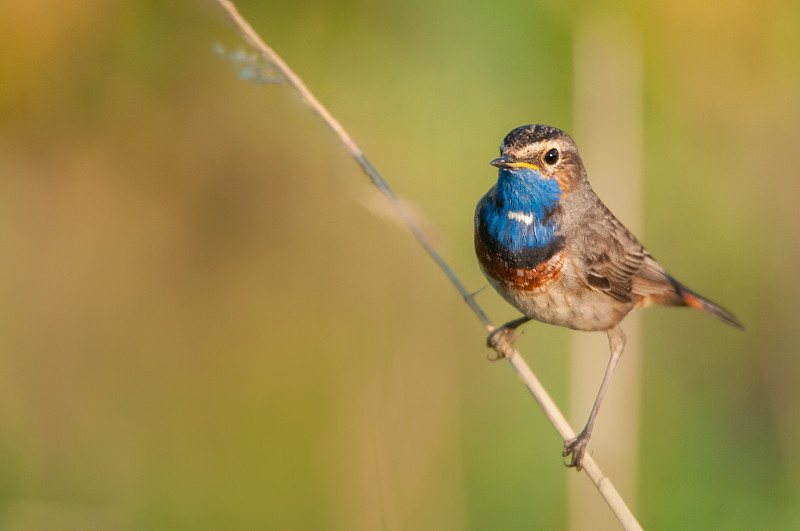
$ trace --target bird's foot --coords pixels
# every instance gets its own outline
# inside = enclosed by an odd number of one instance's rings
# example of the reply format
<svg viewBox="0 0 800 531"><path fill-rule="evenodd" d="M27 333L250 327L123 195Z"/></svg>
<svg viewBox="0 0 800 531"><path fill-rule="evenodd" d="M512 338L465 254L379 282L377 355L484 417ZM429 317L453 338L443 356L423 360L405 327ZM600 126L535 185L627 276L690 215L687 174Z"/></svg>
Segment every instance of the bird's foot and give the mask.
<svg viewBox="0 0 800 531"><path fill-rule="evenodd" d="M512 349L514 344L518 338L515 334L516 329L521 325L529 321L530 317L522 317L506 323L502 326L492 331L487 338L487 346L494 349L498 354L494 357L489 357L489 361L495 361L507 357Z"/></svg>
<svg viewBox="0 0 800 531"><path fill-rule="evenodd" d="M568 467L573 467L578 471L582 471L582 464L587 445L591 435L584 430L576 437L565 442L562 454L563 457L572 456L571 461L564 464Z"/></svg>
<svg viewBox="0 0 800 531"><path fill-rule="evenodd" d="M519 336L515 335L515 328L503 326L492 331L487 338L487 347L494 349L498 354L495 356L488 356L489 361L497 361L506 357L506 351L514 346Z"/></svg>

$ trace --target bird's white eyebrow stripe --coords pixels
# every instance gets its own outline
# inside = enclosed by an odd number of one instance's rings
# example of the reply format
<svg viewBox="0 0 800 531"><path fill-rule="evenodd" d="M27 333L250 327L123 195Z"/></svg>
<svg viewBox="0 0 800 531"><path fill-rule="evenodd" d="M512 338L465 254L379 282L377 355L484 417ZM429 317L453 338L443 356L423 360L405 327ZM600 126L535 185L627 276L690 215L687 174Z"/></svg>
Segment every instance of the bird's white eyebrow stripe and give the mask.
<svg viewBox="0 0 800 531"><path fill-rule="evenodd" d="M534 218L532 214L527 214L523 212L509 211L507 214L508 219L516 221L521 222L528 226L532 225L534 222Z"/></svg>
<svg viewBox="0 0 800 531"><path fill-rule="evenodd" d="M518 158L523 159L531 157L540 151L546 151L547 146L544 142L540 141L529 145L524 146L523 148L517 155Z"/></svg>
<svg viewBox="0 0 800 531"><path fill-rule="evenodd" d="M519 153L518 156L520 158L526 158L531 156L541 149L541 148L538 142L537 143L530 145L525 146Z"/></svg>

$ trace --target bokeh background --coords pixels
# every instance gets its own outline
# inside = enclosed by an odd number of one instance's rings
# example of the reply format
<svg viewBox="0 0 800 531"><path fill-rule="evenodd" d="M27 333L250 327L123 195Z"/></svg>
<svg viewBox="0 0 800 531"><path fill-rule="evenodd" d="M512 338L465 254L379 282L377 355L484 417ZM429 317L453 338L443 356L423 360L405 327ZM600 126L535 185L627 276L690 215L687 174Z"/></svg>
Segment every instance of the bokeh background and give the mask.
<svg viewBox="0 0 800 531"><path fill-rule="evenodd" d="M0 27L0 529L561 529L568 523L567 474L559 455L561 442L511 370L486 361L485 332L440 271L394 218L329 132L286 87L238 81L236 68L213 53L214 42L236 50L242 41L214 1L40 0L3 3ZM636 492L628 492L642 525L655 529L800 529L800 398L798 149L800 139L800 3L788 1L535 2L365 1L242 2L241 11L340 120L393 186L425 219L437 247L471 290L485 285L472 254L472 208L496 176L488 164L508 130L528 122L573 129L573 69L576 22L590 6L628 19L643 40L643 218L646 245L678 278L734 310L748 327L744 335L688 310L654 309L644 313L640 442ZM569 331L531 323L518 346L559 404L567 403ZM477 298L497 323L516 316L490 289ZM614 438L603 430L602 413L595 437Z"/></svg>

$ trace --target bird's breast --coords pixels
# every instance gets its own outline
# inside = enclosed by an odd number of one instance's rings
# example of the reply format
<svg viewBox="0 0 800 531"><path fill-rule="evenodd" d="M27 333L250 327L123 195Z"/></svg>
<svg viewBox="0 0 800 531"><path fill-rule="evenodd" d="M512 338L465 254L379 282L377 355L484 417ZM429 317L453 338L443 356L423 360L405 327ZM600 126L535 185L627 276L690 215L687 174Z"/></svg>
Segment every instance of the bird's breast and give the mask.
<svg viewBox="0 0 800 531"><path fill-rule="evenodd" d="M534 295L547 293L552 285L556 283L561 276L564 266L563 249L556 245L552 245L547 249L539 249L539 261L522 253L515 257L513 253L505 252L497 248L497 243L480 230L478 225L475 232L475 251L484 274L497 286L501 286L508 290L525 292Z"/></svg>

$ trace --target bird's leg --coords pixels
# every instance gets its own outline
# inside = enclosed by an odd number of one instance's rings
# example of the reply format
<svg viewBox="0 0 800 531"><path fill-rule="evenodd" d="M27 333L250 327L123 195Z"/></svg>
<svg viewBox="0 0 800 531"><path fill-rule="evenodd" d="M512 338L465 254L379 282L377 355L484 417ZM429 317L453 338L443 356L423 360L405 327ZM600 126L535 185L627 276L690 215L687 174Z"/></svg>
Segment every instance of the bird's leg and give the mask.
<svg viewBox="0 0 800 531"><path fill-rule="evenodd" d="M579 472L582 468L582 462L593 428L600 406L608 388L611 377L620 358L626 342L626 338L620 327L616 326L607 331L611 353L610 359L607 367L599 390L589 416L587 423L581 432L574 438L565 442L562 454L564 457L572 455L571 462L566 466L575 467Z"/></svg>
<svg viewBox="0 0 800 531"><path fill-rule="evenodd" d="M487 338L487 346L494 349L498 343L503 339L504 339L509 346L513 345L516 341L514 333L516 329L523 324L531 320L529 317L522 317L508 322L492 331ZM496 361L503 358L503 354L499 354L495 357L489 357L490 361Z"/></svg>

